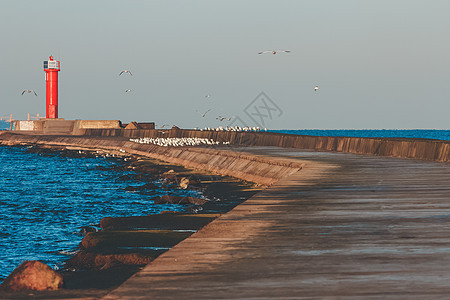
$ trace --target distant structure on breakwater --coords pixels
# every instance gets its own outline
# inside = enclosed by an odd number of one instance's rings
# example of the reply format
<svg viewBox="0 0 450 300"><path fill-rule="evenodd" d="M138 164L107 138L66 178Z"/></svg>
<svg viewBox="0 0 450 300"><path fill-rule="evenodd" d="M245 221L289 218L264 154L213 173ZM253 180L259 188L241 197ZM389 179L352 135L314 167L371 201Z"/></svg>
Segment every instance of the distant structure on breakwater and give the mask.
<svg viewBox="0 0 450 300"><path fill-rule="evenodd" d="M122 130L120 129L128 130L133 129L137 130L148 129L155 129L155 123L151 122L140 123L138 122L131 122L127 124L122 124L121 120L67 120L60 118L54 119L45 119L21 121L21 120L12 121L12 128L14 131L18 131L26 133L45 134L52 135L81 135L85 134L85 131L89 129L113 129Z"/></svg>

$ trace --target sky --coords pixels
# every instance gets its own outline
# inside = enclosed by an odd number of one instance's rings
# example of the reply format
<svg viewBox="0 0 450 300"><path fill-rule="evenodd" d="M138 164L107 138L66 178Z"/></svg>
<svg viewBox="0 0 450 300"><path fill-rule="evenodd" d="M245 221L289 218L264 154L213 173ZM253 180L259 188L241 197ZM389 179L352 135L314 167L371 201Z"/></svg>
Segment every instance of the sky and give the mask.
<svg viewBox="0 0 450 300"><path fill-rule="evenodd" d="M185 128L243 125L265 127L269 129L415 129L419 128L450 129L450 17L450 0L393 0L241 1L225 1L203 0L192 1L94 0L63 1L59 0L2 0L0 4L0 82L0 116L12 115L16 119L27 119L27 114L45 116L45 84L43 62L51 55L62 62L59 77L59 117L67 119L118 119L125 123L132 121L174 125ZM261 50L291 50L290 53L258 54ZM23 90L34 90L39 95L21 94ZM130 70L134 76L119 73L123 70ZM232 119L217 120L219 116Z"/></svg>

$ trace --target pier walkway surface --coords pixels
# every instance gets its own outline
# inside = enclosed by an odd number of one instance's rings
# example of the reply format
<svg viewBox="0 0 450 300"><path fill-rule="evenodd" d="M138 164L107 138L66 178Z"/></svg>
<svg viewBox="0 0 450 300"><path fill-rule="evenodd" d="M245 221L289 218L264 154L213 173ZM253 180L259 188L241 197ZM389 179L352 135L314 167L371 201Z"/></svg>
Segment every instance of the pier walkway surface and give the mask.
<svg viewBox="0 0 450 300"><path fill-rule="evenodd" d="M257 148L248 147L237 149L258 154L287 157L307 163L301 171L279 181L208 225L156 259L107 296L103 299L296 299L302 298L363 299L435 299L450 298L450 164L443 163L338 153L312 152L271 147Z"/></svg>

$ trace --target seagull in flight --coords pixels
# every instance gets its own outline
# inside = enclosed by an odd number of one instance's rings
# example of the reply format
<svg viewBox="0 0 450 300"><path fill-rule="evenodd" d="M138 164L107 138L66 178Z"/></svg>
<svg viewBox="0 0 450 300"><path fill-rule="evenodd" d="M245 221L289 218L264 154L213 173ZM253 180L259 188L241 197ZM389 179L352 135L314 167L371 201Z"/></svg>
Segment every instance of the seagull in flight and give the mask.
<svg viewBox="0 0 450 300"><path fill-rule="evenodd" d="M216 118L217 120L221 121L226 120L230 121L232 118L233 117L226 118L228 117L224 117L220 116Z"/></svg>
<svg viewBox="0 0 450 300"><path fill-rule="evenodd" d="M127 89L127 90L124 91L126 92L132 92L132 90L131 89Z"/></svg>
<svg viewBox="0 0 450 300"><path fill-rule="evenodd" d="M198 112L203 116L201 117L205 117L205 115L212 109L208 109L206 112L202 113L200 111L196 110Z"/></svg>
<svg viewBox="0 0 450 300"><path fill-rule="evenodd" d="M37 93L33 90L23 90L21 94L23 95L25 92L29 93L33 93L32 92L36 95L34 96L37 96Z"/></svg>
<svg viewBox="0 0 450 300"><path fill-rule="evenodd" d="M205 98L210 98L211 96L212 95L209 94L205 95Z"/></svg>
<svg viewBox="0 0 450 300"><path fill-rule="evenodd" d="M292 51L288 50L266 50L258 53L259 54L272 53L274 55L279 52L289 53Z"/></svg>
<svg viewBox="0 0 450 300"><path fill-rule="evenodd" d="M318 91L319 87L317 85L314 87L314 91Z"/></svg>
<svg viewBox="0 0 450 300"><path fill-rule="evenodd" d="M162 129L166 126L170 126L170 124L163 124L162 126L161 124L161 129Z"/></svg>
<svg viewBox="0 0 450 300"><path fill-rule="evenodd" d="M124 73L130 73L128 74L132 75L131 71L127 70L122 70L119 74L119 76Z"/></svg>

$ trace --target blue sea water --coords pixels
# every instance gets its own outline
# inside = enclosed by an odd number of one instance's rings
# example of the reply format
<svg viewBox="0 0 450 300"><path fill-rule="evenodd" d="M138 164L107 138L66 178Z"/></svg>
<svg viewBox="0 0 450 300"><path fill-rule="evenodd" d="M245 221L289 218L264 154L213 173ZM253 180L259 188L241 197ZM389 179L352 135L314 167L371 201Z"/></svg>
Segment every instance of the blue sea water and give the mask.
<svg viewBox="0 0 450 300"><path fill-rule="evenodd" d="M10 127L10 122L7 122L0 120L0 130L8 130Z"/></svg>
<svg viewBox="0 0 450 300"><path fill-rule="evenodd" d="M76 250L83 236L80 232L81 227L98 224L103 217L156 214L162 211L184 211L186 207L179 205L155 205L151 199L153 195L160 195L163 191L158 189L143 192L129 192L124 189L130 185L135 186L144 184L142 182L118 180L120 176L134 173L126 169L117 167L124 163L123 159L99 157L95 158L69 158L57 154L47 155L28 153L26 147L12 147L0 146L0 282L25 260L39 260L56 269L60 267Z"/></svg>
<svg viewBox="0 0 450 300"><path fill-rule="evenodd" d="M425 139L450 140L450 130L424 129L301 129L299 130L269 130L272 132L301 135L320 136L330 136L353 137L385 138L416 138Z"/></svg>

